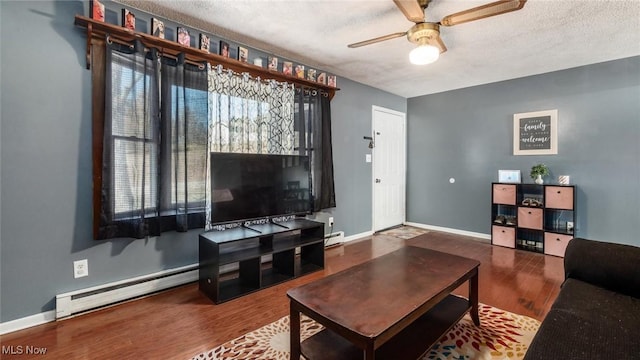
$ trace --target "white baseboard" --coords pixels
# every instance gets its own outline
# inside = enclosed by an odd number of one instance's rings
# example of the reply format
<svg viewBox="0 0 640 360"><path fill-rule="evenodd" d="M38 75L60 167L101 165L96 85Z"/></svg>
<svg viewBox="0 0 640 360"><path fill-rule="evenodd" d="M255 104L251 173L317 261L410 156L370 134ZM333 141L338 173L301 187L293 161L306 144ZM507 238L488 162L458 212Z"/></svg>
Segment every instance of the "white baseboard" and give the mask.
<svg viewBox="0 0 640 360"><path fill-rule="evenodd" d="M143 296L173 287L193 282L198 280L198 263L186 266L162 271L132 278L56 295L56 310L49 311L6 322L0 324L0 334L9 333L45 323L86 311L110 305L119 302Z"/></svg>
<svg viewBox="0 0 640 360"><path fill-rule="evenodd" d="M491 240L491 235L487 234L451 228L437 226L418 223L410 222L405 222L404 225L406 225L424 229L445 232L460 235L466 236L473 237L485 240Z"/></svg>
<svg viewBox="0 0 640 360"><path fill-rule="evenodd" d="M357 234L352 235L344 238L344 243L356 240L359 240L365 237L371 236L375 233L372 231L366 231L368 232L364 232Z"/></svg>
<svg viewBox="0 0 640 360"><path fill-rule="evenodd" d="M49 322L55 321L56 315L55 309L50 311L44 312L21 318L2 323L0 323L0 335L20 330L39 325Z"/></svg>
<svg viewBox="0 0 640 360"><path fill-rule="evenodd" d="M345 237L343 231L338 231L340 232L333 233L326 236L331 236L326 243L325 246L340 245L352 241L361 239L365 237L373 235L373 231L370 231L352 235Z"/></svg>

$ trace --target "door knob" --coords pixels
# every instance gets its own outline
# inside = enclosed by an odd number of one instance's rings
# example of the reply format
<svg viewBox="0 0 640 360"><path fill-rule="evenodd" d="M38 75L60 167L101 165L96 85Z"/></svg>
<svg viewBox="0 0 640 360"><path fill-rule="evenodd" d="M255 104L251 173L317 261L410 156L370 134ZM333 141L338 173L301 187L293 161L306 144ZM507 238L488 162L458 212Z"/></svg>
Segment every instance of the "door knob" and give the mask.
<svg viewBox="0 0 640 360"><path fill-rule="evenodd" d="M375 180L376 183L381 183L381 179L377 178Z"/></svg>

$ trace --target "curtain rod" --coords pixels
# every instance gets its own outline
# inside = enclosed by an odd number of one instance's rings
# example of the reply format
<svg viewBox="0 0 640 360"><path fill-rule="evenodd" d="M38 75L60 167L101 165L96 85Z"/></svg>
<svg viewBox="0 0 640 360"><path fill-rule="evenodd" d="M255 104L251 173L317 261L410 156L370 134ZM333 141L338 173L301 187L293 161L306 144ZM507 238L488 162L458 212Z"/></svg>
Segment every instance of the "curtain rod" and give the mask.
<svg viewBox="0 0 640 360"><path fill-rule="evenodd" d="M238 76L246 77L269 84L274 83L291 85L298 92L302 89L306 94L313 93L312 95L316 95L317 92L320 92L323 96L328 97L330 94L324 90L306 85L302 85L290 82L284 81L280 81L273 79L265 79L258 76L257 77L253 76L248 72L244 72L240 73L231 69L225 68L221 63L215 66L215 70L219 73L226 72L233 75Z"/></svg>
<svg viewBox="0 0 640 360"><path fill-rule="evenodd" d="M208 53L196 48L180 45L179 43L156 37L150 34L131 30L117 25L96 20L80 15L75 15L75 25L86 28L87 32L86 65L89 70L91 66L92 45L109 35L114 39L118 38L124 45L129 46L131 42L137 40L147 47L156 48L173 55L184 53L186 58L197 62L202 61L214 65L221 64L225 67L241 72L247 72L253 75L263 78L292 83L297 87L321 89L320 91L328 93L331 99L339 89L334 85L329 86L325 84L284 74L278 71L270 70L248 63L224 57L214 53Z"/></svg>
<svg viewBox="0 0 640 360"><path fill-rule="evenodd" d="M184 58L184 62L198 67L200 70L204 70L207 66L203 63L201 62L197 62ZM179 60L179 57L169 54L162 52L160 52L160 56L176 60ZM151 50L150 49L145 47L145 51Z"/></svg>
<svg viewBox="0 0 640 360"><path fill-rule="evenodd" d="M123 41L113 37L107 33L106 40L108 44L116 43L125 46L129 47L129 49L134 49L134 45L129 42ZM197 62L184 58L184 62L196 66L201 70L205 70L205 65L201 62ZM165 53L162 51L160 51L160 56L168 58L175 60L178 60L178 57L170 54ZM146 52L151 49L145 45L144 51Z"/></svg>
<svg viewBox="0 0 640 360"><path fill-rule="evenodd" d="M323 96L328 97L329 95L327 92L320 89L305 85L301 85L284 81L285 82L278 81L274 79L264 79L260 77L254 77L248 72L237 72L231 69L226 68L221 64L217 64L215 67L217 72L220 73L224 71L233 75L251 78L268 84L273 83L285 84L293 86L297 91L304 90L305 94L313 93L311 94L314 95L319 91ZM134 49L134 45L129 42L120 40L107 33L106 40L108 44L116 43ZM178 60L178 57L164 52L162 48L152 46L148 46L143 41L139 41L145 46L144 50L148 51L152 48L159 50L160 56ZM185 55L184 61L197 67L201 70L205 69L205 64L187 59Z"/></svg>
<svg viewBox="0 0 640 360"><path fill-rule="evenodd" d="M302 89L307 93L310 91L316 92L320 92L323 96L328 97L331 95L328 91L315 87L309 85L286 81L279 81L275 79L267 79L252 75L248 72L239 72L225 67L221 64L214 65L211 67L221 68L228 72L238 76L247 76L250 78L267 83L274 83L272 82L291 85L297 90ZM162 57L172 58L170 59L178 60L177 56L166 53L161 46L150 45L145 42L143 38L139 38L129 41L121 40L107 32L106 37L107 44L116 43L134 49L134 45L130 41L138 41L145 46L145 51L147 51L151 48L157 49ZM210 64L209 60L203 59L203 63L187 59L187 56L191 56L185 53L185 62L196 66L202 71L205 67L204 61L205 63Z"/></svg>
<svg viewBox="0 0 640 360"><path fill-rule="evenodd" d="M115 43L118 44L129 47L129 49L134 49L134 45L129 42L123 41L113 37L111 35L107 34L106 38L106 42L109 44Z"/></svg>
<svg viewBox="0 0 640 360"><path fill-rule="evenodd" d="M297 87L295 88L296 92L300 92L302 88L302 91L303 89L305 95L309 95L310 93L313 97L314 96L319 92L322 96L327 97L329 96L329 93L321 89L314 88L310 87Z"/></svg>

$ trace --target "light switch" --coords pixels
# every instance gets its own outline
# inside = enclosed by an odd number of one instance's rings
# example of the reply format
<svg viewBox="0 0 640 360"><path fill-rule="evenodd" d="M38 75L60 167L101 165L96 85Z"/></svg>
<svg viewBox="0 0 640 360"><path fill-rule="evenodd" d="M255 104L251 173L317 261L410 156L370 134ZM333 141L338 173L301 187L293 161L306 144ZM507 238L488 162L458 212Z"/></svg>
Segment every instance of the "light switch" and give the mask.
<svg viewBox="0 0 640 360"><path fill-rule="evenodd" d="M366 154L365 160L367 163L371 163L372 162L372 158L371 154Z"/></svg>

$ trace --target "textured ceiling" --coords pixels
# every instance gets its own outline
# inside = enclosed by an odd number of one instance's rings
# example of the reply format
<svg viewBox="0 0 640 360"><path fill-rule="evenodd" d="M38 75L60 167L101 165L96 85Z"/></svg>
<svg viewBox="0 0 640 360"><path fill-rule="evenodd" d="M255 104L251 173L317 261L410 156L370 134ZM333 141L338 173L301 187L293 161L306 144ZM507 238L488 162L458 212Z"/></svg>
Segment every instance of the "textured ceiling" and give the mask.
<svg viewBox="0 0 640 360"><path fill-rule="evenodd" d="M456 26L441 28L441 36L449 50L434 64L420 66L409 64L408 54L414 46L404 37L356 49L347 49L347 44L409 29L412 25L391 0L213 0L207 1L161 0L151 1L119 0L122 4L208 32L241 44L292 59L337 75L339 88L341 76L407 98L623 58L640 55L640 0L529 0L522 10ZM426 20L436 22L446 15L484 4L493 0L433 0L426 11Z"/></svg>

